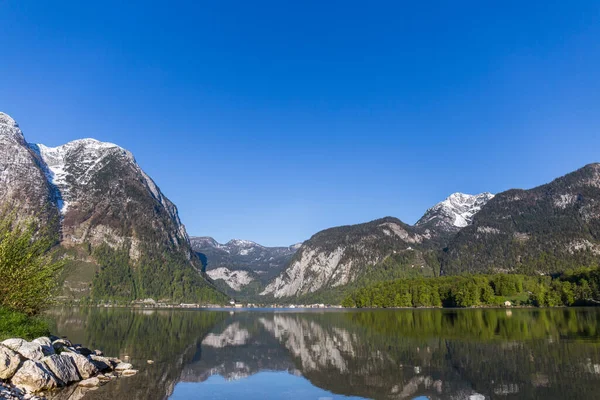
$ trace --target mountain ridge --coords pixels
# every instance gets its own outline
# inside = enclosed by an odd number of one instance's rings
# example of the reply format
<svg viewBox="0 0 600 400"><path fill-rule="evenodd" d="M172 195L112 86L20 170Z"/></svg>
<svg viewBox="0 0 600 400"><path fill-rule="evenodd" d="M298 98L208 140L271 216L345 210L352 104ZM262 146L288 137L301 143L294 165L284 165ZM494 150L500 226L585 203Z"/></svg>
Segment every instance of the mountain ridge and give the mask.
<svg viewBox="0 0 600 400"><path fill-rule="evenodd" d="M300 245L298 244L285 247L281 246L273 247L264 246L252 241L241 239L232 239L223 244L209 236L191 237L190 241L192 248L200 257L207 275L217 283L223 290L239 296L240 292L256 291L260 290L264 284L285 267Z"/></svg>
<svg viewBox="0 0 600 400"><path fill-rule="evenodd" d="M472 217L494 196L486 192L476 195L469 195L457 192L427 210L423 217L414 225L407 224L397 218L390 216L359 224L338 226L320 231L303 244L285 269L266 286L260 295L278 298L309 295L317 291L349 285L377 270L383 276L395 276L433 275L440 269L432 260L434 249L441 247L463 225L472 223ZM419 265L419 269L415 270L415 265Z"/></svg>
<svg viewBox="0 0 600 400"><path fill-rule="evenodd" d="M513 189L497 194L475 217L472 225L460 231L450 242L444 254L442 268L446 273L479 272L519 272L539 274L557 273L567 268L597 265L600 259L600 163L592 163L542 185L529 189Z"/></svg>
<svg viewBox="0 0 600 400"><path fill-rule="evenodd" d="M177 208L160 190L156 184L137 163L132 153L114 144L91 139L80 139L55 147L27 143L16 121L4 113L0 113L0 139L2 155L0 159L0 204L17 210L20 217L36 216L43 224L55 222L52 226L60 246L59 255L69 262L64 274L64 298L79 300L84 298L129 300L148 297L188 300L205 300L221 298L201 273L201 264L191 247L185 228L179 218Z"/></svg>

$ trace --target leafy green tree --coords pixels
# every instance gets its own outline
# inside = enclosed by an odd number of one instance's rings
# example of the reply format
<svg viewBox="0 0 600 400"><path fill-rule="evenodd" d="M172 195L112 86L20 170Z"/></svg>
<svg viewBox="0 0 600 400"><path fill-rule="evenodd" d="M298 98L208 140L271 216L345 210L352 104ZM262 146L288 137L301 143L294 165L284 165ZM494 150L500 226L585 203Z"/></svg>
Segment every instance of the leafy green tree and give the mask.
<svg viewBox="0 0 600 400"><path fill-rule="evenodd" d="M31 219L24 222L17 220L15 213L2 210L0 214L0 306L31 315L36 314L48 305L58 286L58 276L64 264L62 261L53 260L52 247L56 242L50 233L42 229L36 219Z"/></svg>

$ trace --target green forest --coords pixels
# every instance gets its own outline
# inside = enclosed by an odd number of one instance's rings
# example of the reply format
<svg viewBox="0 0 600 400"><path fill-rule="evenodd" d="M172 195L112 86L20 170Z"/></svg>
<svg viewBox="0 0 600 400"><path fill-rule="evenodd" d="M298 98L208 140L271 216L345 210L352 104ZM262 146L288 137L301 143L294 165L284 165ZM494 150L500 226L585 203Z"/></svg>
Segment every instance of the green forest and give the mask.
<svg viewBox="0 0 600 400"><path fill-rule="evenodd" d="M178 254L164 252L159 254L151 249L144 251L141 259L133 266L126 248L119 250L114 250L106 245L102 245L93 250L93 255L101 267L94 277L92 286L91 299L83 299L90 301L112 300L128 302L135 299L152 298L158 300L162 299L177 302L191 302L221 304L226 301L227 297L212 286L196 271L191 267L188 261Z"/></svg>
<svg viewBox="0 0 600 400"><path fill-rule="evenodd" d="M510 301L511 305L545 307L584 305L597 304L600 300L600 270L595 267L570 270L556 276L531 276L512 274L446 276L442 277L400 279L373 284L353 291L342 301L342 306L359 308L372 307L388 308L397 307L472 307L501 306Z"/></svg>

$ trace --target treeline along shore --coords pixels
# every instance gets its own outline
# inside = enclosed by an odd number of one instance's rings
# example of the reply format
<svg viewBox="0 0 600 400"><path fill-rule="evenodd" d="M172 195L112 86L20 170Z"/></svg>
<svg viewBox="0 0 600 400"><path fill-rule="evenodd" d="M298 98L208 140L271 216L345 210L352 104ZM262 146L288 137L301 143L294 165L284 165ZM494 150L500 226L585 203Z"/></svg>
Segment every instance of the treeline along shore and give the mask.
<svg viewBox="0 0 600 400"><path fill-rule="evenodd" d="M378 283L353 291L342 302L343 307L355 307L359 308L374 307L390 308L395 307L479 307L522 306L548 307L594 305L600 304L600 269L596 267L583 268L568 270L558 275L534 276L511 274L447 276L443 277L412 279L401 279Z"/></svg>

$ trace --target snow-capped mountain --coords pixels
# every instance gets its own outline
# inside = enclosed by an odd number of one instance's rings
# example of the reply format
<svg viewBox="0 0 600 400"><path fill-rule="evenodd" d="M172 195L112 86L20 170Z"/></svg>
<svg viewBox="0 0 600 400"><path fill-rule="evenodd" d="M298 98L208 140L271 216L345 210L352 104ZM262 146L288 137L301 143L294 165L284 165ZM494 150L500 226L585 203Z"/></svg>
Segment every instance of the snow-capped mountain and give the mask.
<svg viewBox="0 0 600 400"><path fill-rule="evenodd" d="M274 277L286 266L301 244L294 245L287 247L267 247L248 240L234 239L224 244L219 243L211 237L192 237L190 240L193 250L198 253L205 265L207 275L214 280L223 280L231 289L238 291L252 282L265 283Z"/></svg>
<svg viewBox="0 0 600 400"><path fill-rule="evenodd" d="M449 232L456 232L472 223L474 215L490 200L495 196L491 193L486 192L476 195L472 195L461 193L453 193L443 201L428 209L421 219L414 226L427 227L433 229Z"/></svg>
<svg viewBox="0 0 600 400"><path fill-rule="evenodd" d="M417 264L422 272L439 269L439 262L435 261L429 263L425 260L432 258L427 254L439 248L448 241L450 237L464 227L472 223L474 215L494 196L489 193L474 195L454 193L445 200L430 208L414 226L410 226L395 218L389 217L362 224L332 228L318 233L304 243L285 270L272 280L260 294L278 298L305 295L321 290L347 285L368 274L380 264L390 260L383 274L389 274L393 270L416 274L413 265Z"/></svg>
<svg viewBox="0 0 600 400"><path fill-rule="evenodd" d="M600 163L593 163L556 179L549 183L527 190L513 189L498 194L478 212L472 224L464 228L450 240L443 254L442 269L443 274L512 272L542 274L556 274L574 266L596 265L600 259Z"/></svg>
<svg viewBox="0 0 600 400"><path fill-rule="evenodd" d="M46 222L55 221L58 216L55 194L43 171L39 166L44 162L28 147L22 132L15 120L0 111L0 204L12 208L19 209L19 216L24 218L34 216Z"/></svg>
<svg viewBox="0 0 600 400"><path fill-rule="evenodd" d="M192 291L198 292L208 285L200 275L201 263L191 248L186 231L178 216L177 208L162 193L158 187L140 167L130 152L114 144L91 139L76 140L57 147L27 143L16 122L6 114L0 112L0 203L15 207L20 215L41 215L47 218L46 222L57 221L56 233L68 259L76 264L67 278L65 295L78 297L90 294L90 279L101 283L102 289L92 284L92 290L99 298L119 296L133 298L137 296L169 298L174 294L192 299ZM169 272L173 274L182 274L198 284L198 288L183 290L176 288L181 282L161 286L157 282L170 282ZM107 263L111 264L111 268L99 268Z"/></svg>

